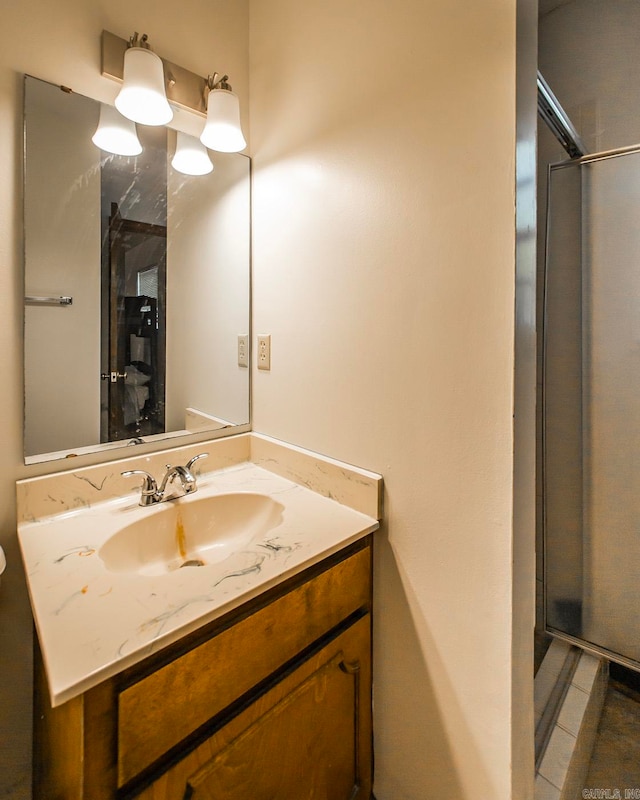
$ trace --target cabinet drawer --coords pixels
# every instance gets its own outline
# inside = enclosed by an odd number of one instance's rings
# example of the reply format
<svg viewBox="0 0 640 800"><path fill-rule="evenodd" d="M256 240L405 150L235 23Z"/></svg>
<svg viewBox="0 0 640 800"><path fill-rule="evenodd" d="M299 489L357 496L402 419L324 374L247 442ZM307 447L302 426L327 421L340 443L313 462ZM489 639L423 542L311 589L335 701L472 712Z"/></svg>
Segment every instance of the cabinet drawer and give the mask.
<svg viewBox="0 0 640 800"><path fill-rule="evenodd" d="M370 607L371 550L367 547L276 600L120 693L118 700L118 785L122 786L179 742L287 662L356 610Z"/></svg>

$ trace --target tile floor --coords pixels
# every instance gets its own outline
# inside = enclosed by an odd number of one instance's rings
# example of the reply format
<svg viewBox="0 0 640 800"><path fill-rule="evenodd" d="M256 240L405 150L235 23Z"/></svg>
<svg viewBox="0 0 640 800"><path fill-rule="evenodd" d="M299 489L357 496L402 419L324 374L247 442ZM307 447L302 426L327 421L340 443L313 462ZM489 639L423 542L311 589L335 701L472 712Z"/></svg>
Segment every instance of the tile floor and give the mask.
<svg viewBox="0 0 640 800"><path fill-rule="evenodd" d="M575 669L570 679L558 718L554 722L536 777L535 786L535 800L574 800L573 795L586 769L600 709L604 696L604 683L607 677L601 661L592 655L575 649L560 640L554 640L535 678L536 701L542 709L542 694L552 661L564 661L565 665L559 664L560 669L553 673L553 683L564 681L560 671L566 667L566 660L571 660ZM557 704L551 693L546 703ZM580 658L575 666L574 654ZM539 724L545 723L542 717Z"/></svg>
<svg viewBox="0 0 640 800"><path fill-rule="evenodd" d="M601 790L601 795L594 792L585 796L602 797L640 798L640 695L636 693L617 681L611 680L609 685L587 776L584 790Z"/></svg>

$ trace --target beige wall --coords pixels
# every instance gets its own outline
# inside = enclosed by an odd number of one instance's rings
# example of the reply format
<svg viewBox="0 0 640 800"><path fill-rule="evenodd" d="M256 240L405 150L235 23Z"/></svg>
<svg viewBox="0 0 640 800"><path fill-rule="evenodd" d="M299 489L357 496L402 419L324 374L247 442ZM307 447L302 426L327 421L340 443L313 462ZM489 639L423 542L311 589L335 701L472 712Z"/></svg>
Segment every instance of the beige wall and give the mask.
<svg viewBox="0 0 640 800"><path fill-rule="evenodd" d="M528 800L533 765L518 761L517 734L526 728L528 708L517 705L513 687L531 669L527 654L514 654L513 605L528 598L513 581L513 397L515 266L515 0L426 2L252 0L252 148L256 155L254 267L254 330L273 335L272 371L254 373L254 429L384 473L387 488L385 528L378 538L376 565L376 793L379 800L422 800L435 796ZM15 549L13 480L35 471L21 468L20 72L27 71L102 99L112 99L116 89L98 77L98 37L103 26L121 35L144 29L161 54L202 74L224 66L241 96L247 97L246 3L97 0L24 0L4 10L0 70L0 364L5 381L0 382L0 538L11 564L0 589L0 797L28 798L30 617Z"/></svg>
<svg viewBox="0 0 640 800"><path fill-rule="evenodd" d="M28 85L26 150L28 154L25 190L25 294L40 296L70 295L74 301L69 307L30 305L25 307L25 454L33 455L95 444L100 440L100 342L100 273L100 150L90 141L96 126L97 111L93 102L74 94L65 93L45 82L30 80Z"/></svg>
<svg viewBox="0 0 640 800"><path fill-rule="evenodd" d="M385 528L376 542L375 695L376 797L380 800L423 800L434 797L507 799L530 797L533 769L530 750L531 663L527 650L512 657L516 619L532 628L533 536L524 555L513 548L513 468L515 240L516 3L503 0L446 3L320 0L253 0L251 22L251 131L254 162L254 330L272 334L272 371L254 374L254 429L383 473L386 486ZM521 309L529 347L528 415L533 411L533 219L528 217L529 272L522 274L528 311ZM529 452L525 481L529 486L525 527L532 531L533 461ZM512 583L512 557L528 561L522 572L524 588ZM522 144L532 160L531 126Z"/></svg>
<svg viewBox="0 0 640 800"><path fill-rule="evenodd" d="M168 186L167 319L167 382L166 409L168 430L178 430L185 426L185 410L190 407L205 414L237 424L249 423L249 370L237 364L237 335L249 333L250 194L249 189L249 160L242 155L216 153L211 155L215 165L212 174L194 179L170 169Z"/></svg>
<svg viewBox="0 0 640 800"><path fill-rule="evenodd" d="M246 110L248 103L248 1L228 3L221 0L192 0L183 4L160 0L84 0L23 0L3 4L0 55L0 373L3 377L0 385L0 541L7 554L8 566L0 588L0 796L16 800L30 796L31 700L30 661L32 624L15 537L14 480L52 467L27 469L22 466L22 259L21 166L22 73L26 72L103 100L112 100L118 90L115 84L100 77L100 33L104 27L125 38L135 30L148 33L153 47L165 57L202 75L221 69L228 72ZM103 460L103 457L83 458L78 463Z"/></svg>

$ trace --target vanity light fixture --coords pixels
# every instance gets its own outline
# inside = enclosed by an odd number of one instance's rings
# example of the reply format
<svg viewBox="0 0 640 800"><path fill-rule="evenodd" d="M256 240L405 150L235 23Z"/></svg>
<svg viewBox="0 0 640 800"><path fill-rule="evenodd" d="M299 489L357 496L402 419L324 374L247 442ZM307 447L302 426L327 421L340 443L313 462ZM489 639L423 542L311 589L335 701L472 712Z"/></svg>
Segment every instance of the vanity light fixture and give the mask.
<svg viewBox="0 0 640 800"><path fill-rule="evenodd" d="M241 129L239 101L228 82L228 75L220 77L215 73L207 78L207 120L200 138L202 143L207 147L216 151L229 153L242 151L247 145Z"/></svg>
<svg viewBox="0 0 640 800"><path fill-rule="evenodd" d="M238 152L247 146L241 129L239 99L232 90L226 74L222 77L217 73L204 78L153 53L149 48L146 34L139 39L136 33L129 42L107 31L102 32L102 74L124 84L116 102L116 107L127 117L143 124L165 124L172 118L168 115L164 122L154 122L139 116L141 101L137 99L125 110L123 97L127 98L130 81L130 64L141 74L151 70L151 61L155 62L156 77L154 85L157 97L161 95L161 105L169 109L183 108L207 120L200 140L206 147L223 152Z"/></svg>
<svg viewBox="0 0 640 800"><path fill-rule="evenodd" d="M143 148L138 138L134 122L123 117L116 108L105 104L101 104L98 126L92 138L93 143L102 150L118 155L127 156L135 156L140 154Z"/></svg>
<svg viewBox="0 0 640 800"><path fill-rule="evenodd" d="M213 171L214 167L212 162L204 145L194 137L178 130L176 150L171 163L172 167L183 174L196 176L208 174Z"/></svg>
<svg viewBox="0 0 640 800"><path fill-rule="evenodd" d="M166 125L173 117L173 111L166 97L164 67L162 59L150 49L147 34L139 38L137 31L130 39L128 47L124 55L123 78L123 85L115 101L116 108L126 117L132 121L151 126Z"/></svg>

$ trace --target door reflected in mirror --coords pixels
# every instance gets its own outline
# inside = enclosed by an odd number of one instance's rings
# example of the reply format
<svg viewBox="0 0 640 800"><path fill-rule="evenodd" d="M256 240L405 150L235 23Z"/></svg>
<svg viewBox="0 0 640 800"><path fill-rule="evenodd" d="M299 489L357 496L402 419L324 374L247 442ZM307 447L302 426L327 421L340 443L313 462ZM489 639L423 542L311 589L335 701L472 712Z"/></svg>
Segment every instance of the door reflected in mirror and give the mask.
<svg viewBox="0 0 640 800"><path fill-rule="evenodd" d="M209 175L187 176L171 168L176 133L171 130L136 126L143 152L135 157L117 156L98 149L91 141L100 113L100 103L29 76L25 77L25 461L30 463L142 441L213 431L232 432L249 428L249 369L238 365L238 336L249 334L250 238L250 161L241 154L210 153L215 169Z"/></svg>
<svg viewBox="0 0 640 800"><path fill-rule="evenodd" d="M165 383L166 361L165 335L167 226L123 219L117 203L113 202L106 229L102 235L108 239L107 257L103 261L103 307L105 311L101 316L101 348L104 362L115 369L101 373L102 386L101 407L101 441L111 442L129 438L146 437L165 433Z"/></svg>

